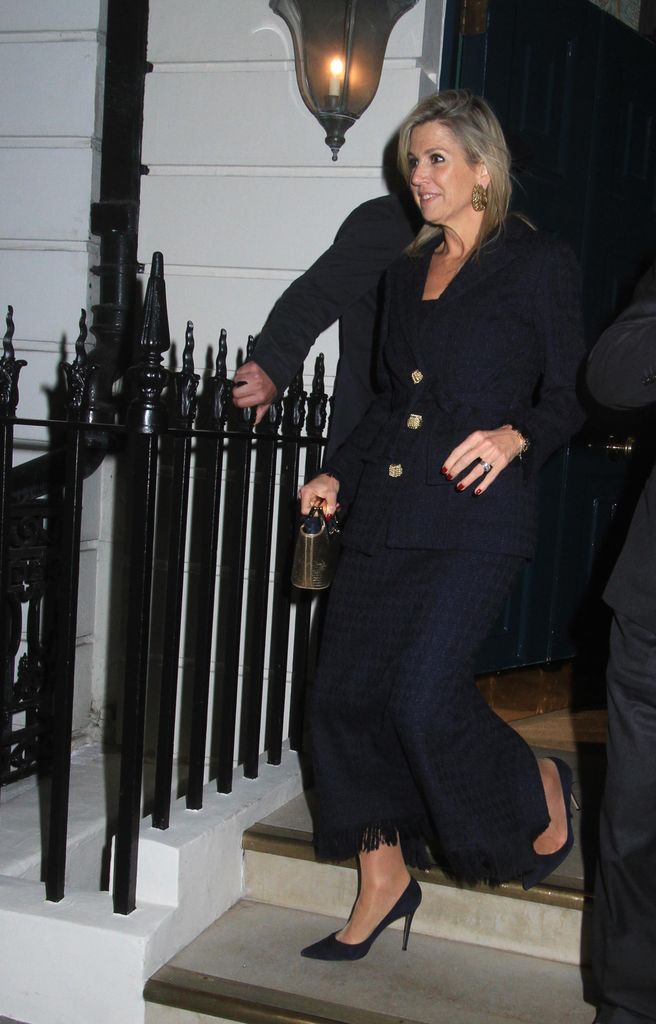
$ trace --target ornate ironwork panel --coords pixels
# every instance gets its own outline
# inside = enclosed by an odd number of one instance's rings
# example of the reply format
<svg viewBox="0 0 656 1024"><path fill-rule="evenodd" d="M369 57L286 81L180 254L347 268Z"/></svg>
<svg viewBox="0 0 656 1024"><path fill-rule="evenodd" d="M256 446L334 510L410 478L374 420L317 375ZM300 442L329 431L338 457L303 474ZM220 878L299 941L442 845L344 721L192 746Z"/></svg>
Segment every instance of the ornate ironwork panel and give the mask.
<svg viewBox="0 0 656 1024"><path fill-rule="evenodd" d="M0 749L1 764L0 781L2 785L33 772L49 763L53 707L53 635L56 630L54 588L58 573L60 518L57 505L37 502L12 507L9 517L9 585L7 598L6 635Z"/></svg>

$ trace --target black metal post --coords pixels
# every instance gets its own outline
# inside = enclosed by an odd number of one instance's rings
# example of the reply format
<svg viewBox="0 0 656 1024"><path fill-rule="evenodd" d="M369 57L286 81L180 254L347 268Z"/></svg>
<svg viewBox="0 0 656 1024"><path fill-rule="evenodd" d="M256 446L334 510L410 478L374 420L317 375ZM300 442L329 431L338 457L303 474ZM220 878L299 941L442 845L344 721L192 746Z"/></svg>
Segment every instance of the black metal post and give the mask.
<svg viewBox="0 0 656 1024"><path fill-rule="evenodd" d="M135 908L139 830L141 815L145 702L148 667L155 501L159 435L167 428L167 416L161 393L167 378L167 371L161 366L162 354L170 346L162 255L155 252L144 305L144 320L139 346L141 361L135 369L138 394L129 407L127 421L128 437L129 485L132 507L129 548L131 568L128 609L118 825L116 838L113 900L115 913L128 914Z"/></svg>
<svg viewBox="0 0 656 1024"><path fill-rule="evenodd" d="M291 605L291 586L290 577L293 545L297 526L297 495L299 475L299 439L305 418L305 392L303 388L303 368L302 366L283 399L283 413L282 428L284 437L293 436L295 440L284 440L282 446L280 481L280 493L277 530L268 684L266 744L269 764L277 764L281 762L287 670Z"/></svg>
<svg viewBox="0 0 656 1024"><path fill-rule="evenodd" d="M224 329L220 333L215 375L212 380L212 403L210 426L217 434L212 438L213 456L207 468L207 516L200 519L207 528L200 549L198 619L196 638L190 738L189 771L186 805L189 809L201 809L207 738L208 706L212 635L213 631L220 514L221 508L221 489L224 449L223 431L228 413L229 387L226 368L227 346L226 333Z"/></svg>
<svg viewBox="0 0 656 1024"><path fill-rule="evenodd" d="M291 750L301 750L304 730L305 701L308 671L308 658L312 605L312 593L308 591L298 591L297 595L294 634L289 736ZM322 449L320 443L326 420L327 397L324 387L324 362L323 355L319 355L316 360L312 388L308 403L307 435L316 442L309 445L306 453L305 480L310 479L316 475L320 466Z"/></svg>
<svg viewBox="0 0 656 1024"><path fill-rule="evenodd" d="M229 546L224 542L223 551L229 550L231 558L230 572L222 582L222 601L226 594L225 606L227 618L225 633L225 656L223 660L223 673L218 695L217 758L217 791L224 793L231 792L232 786L239 676L239 657L241 634L242 608L248 519L253 416L251 410L245 408L239 422L244 436L232 440L230 461L234 476L238 507L234 511L234 521L226 524L230 538ZM251 335L248 340L247 359L252 358L254 341ZM217 656L217 667L221 659Z"/></svg>
<svg viewBox="0 0 656 1024"><path fill-rule="evenodd" d="M276 485L277 432L283 410L277 401L270 408L257 436L254 481L254 497L251 521L251 536L246 627L246 643L242 682L240 748L245 778L256 778L258 774L260 733L261 725L271 557Z"/></svg>
<svg viewBox="0 0 656 1024"><path fill-rule="evenodd" d="M64 897L65 880L74 684L82 503L84 442L79 423L84 417L86 388L93 370L86 355L85 344L87 336L86 315L83 309L79 324L80 330L75 346L76 355L72 364L62 363L68 386L68 419L67 456L63 510L63 531L61 551L61 571L57 612L57 647L54 696L52 783L45 886L47 899L56 902Z"/></svg>
<svg viewBox="0 0 656 1024"><path fill-rule="evenodd" d="M169 825L173 761L181 623L191 452L191 429L196 413L196 392L201 378L194 371L193 353L194 347L193 323L188 321L181 370L174 378L176 389L176 425L185 432L173 439L173 477L170 507L170 525L162 675L161 681L155 786L152 822L155 828L166 829Z"/></svg>
<svg viewBox="0 0 656 1024"><path fill-rule="evenodd" d="M113 409L111 397L113 380L122 375L130 363L136 316L137 249L141 179L147 169L141 163L145 77L152 67L146 60L149 13L149 0L109 0L107 17L106 58L100 188L100 200L91 206L91 231L100 238L100 263L93 269L99 278L99 303L93 307L93 325L91 331L97 343L89 354L90 360L99 367L91 386L90 404L98 421L111 421Z"/></svg>
<svg viewBox="0 0 656 1024"><path fill-rule="evenodd" d="M138 228L141 176L148 171L141 162L145 76L153 67L146 61L149 12L148 0L108 0L107 12L102 152L101 156L100 201L91 205L91 232L100 237L100 262L93 270L100 278L99 302L93 309L92 333L97 340L87 357L97 369L89 383L89 418L98 423L113 422L112 384L122 376L129 365L135 320ZM57 448L13 468L12 489L15 498L24 500L57 493L65 481L65 451ZM99 431L93 436L86 433L82 436L89 441L84 461L85 476L91 475L101 463L109 445L110 434Z"/></svg>

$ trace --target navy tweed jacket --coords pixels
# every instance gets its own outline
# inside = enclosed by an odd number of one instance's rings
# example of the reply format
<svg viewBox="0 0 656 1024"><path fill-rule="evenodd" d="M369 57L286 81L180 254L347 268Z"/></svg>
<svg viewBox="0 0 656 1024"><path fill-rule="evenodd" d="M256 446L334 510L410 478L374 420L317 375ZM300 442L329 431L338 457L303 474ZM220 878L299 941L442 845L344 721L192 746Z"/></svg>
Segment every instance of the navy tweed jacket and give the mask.
<svg viewBox="0 0 656 1024"><path fill-rule="evenodd" d="M381 382L383 389L357 427L325 468L340 480L340 504L350 507L342 543L368 553L381 543L395 548L468 550L531 556L534 544L537 471L550 454L569 439L585 418L575 392L576 373L584 355L579 292L579 270L570 248L556 238L534 230L513 216L499 235L485 245L479 257L470 258L437 301L421 303L432 250L415 257L402 256L389 270L381 355ZM471 486L461 493L439 472L446 456L473 430L497 428L506 423L514 424L532 443L524 460L515 459L480 497Z"/></svg>

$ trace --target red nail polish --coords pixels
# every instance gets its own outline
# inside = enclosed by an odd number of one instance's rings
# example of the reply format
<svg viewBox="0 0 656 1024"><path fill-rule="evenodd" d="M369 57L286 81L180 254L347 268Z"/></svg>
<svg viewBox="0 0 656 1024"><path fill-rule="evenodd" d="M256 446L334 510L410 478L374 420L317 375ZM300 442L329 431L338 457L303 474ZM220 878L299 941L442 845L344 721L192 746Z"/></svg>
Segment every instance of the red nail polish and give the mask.
<svg viewBox="0 0 656 1024"><path fill-rule="evenodd" d="M476 496L480 495L482 492L481 488L477 488L474 493L475 493Z"/></svg>
<svg viewBox="0 0 656 1024"><path fill-rule="evenodd" d="M464 488L464 483L458 483L456 486L456 490L458 491L462 491Z"/></svg>
<svg viewBox="0 0 656 1024"><path fill-rule="evenodd" d="M445 466L442 466L440 470L440 471L443 475L447 475L447 470Z"/></svg>
<svg viewBox="0 0 656 1024"><path fill-rule="evenodd" d="M453 479L453 475L449 473L444 474L446 475L447 480L451 481Z"/></svg>

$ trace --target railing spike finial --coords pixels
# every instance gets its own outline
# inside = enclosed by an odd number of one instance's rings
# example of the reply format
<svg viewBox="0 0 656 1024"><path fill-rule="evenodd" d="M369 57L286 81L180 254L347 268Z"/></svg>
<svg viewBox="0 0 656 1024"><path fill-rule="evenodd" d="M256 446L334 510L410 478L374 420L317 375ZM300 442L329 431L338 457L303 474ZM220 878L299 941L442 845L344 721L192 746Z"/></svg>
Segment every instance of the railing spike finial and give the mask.
<svg viewBox="0 0 656 1024"><path fill-rule="evenodd" d="M155 251L153 254L151 264L151 278L163 280L164 274L164 265L163 254L159 251Z"/></svg>
<svg viewBox="0 0 656 1024"><path fill-rule="evenodd" d="M259 432L265 434L271 435L277 433L281 423L283 414L283 399L278 397L270 405L265 415L259 425Z"/></svg>
<svg viewBox="0 0 656 1024"><path fill-rule="evenodd" d="M79 323L79 333L75 343L75 350L76 354L75 361L79 363L86 363L87 359L87 355L85 345L88 334L88 330L86 324L86 310L82 308Z"/></svg>
<svg viewBox="0 0 656 1024"><path fill-rule="evenodd" d="M5 415L14 415L19 399L18 381L21 368L27 364L26 360L16 359L13 346L13 338L15 326L13 319L13 307L9 304L6 319L7 328L3 341L3 354L0 360L0 405L3 409Z"/></svg>
<svg viewBox="0 0 656 1024"><path fill-rule="evenodd" d="M313 380L313 388L317 388L323 391L324 389L325 367L325 359L323 353L319 353L315 361L315 374Z"/></svg>
<svg viewBox="0 0 656 1024"><path fill-rule="evenodd" d="M176 399L176 415L179 423L190 428L195 418L197 409L197 391L200 381L200 376L194 372L194 362L193 355L195 342L194 337L194 326L192 321L187 321L185 336L185 344L182 359L182 369L174 375Z"/></svg>
<svg viewBox="0 0 656 1024"><path fill-rule="evenodd" d="M14 310L12 305L8 305L6 319L6 332L3 341L3 347L4 355L8 358L13 358L14 356L13 344L12 344L15 327L13 319L13 314Z"/></svg>
<svg viewBox="0 0 656 1024"><path fill-rule="evenodd" d="M325 370L325 362L323 352L317 356L315 363L315 370L312 383L311 393L308 400L308 411L307 434L312 437L321 437L326 425L326 411L328 399L324 386Z"/></svg>
<svg viewBox="0 0 656 1024"><path fill-rule="evenodd" d="M65 361L60 364L65 376L67 384L69 414L77 415L81 409L87 395L87 386L89 378L94 371L94 367L89 361L85 347L88 331L86 324L86 311L82 309L78 325L79 333L75 343L75 357L71 364Z"/></svg>
<svg viewBox="0 0 656 1024"><path fill-rule="evenodd" d="M183 350L182 361L183 371L187 373L193 373L195 368L193 356L195 344L194 333L194 323L190 320L187 322L185 334L185 345Z"/></svg>
<svg viewBox="0 0 656 1024"><path fill-rule="evenodd" d="M166 408L160 396L170 374L161 364L163 353L170 348L170 340L165 283L163 275L163 255L156 251L152 256L151 271L145 296L142 328L138 345L140 361L130 369L137 386L137 395L131 403L128 412L128 423L140 433L157 433L166 428Z"/></svg>
<svg viewBox="0 0 656 1024"><path fill-rule="evenodd" d="M227 333L225 329L221 329L219 338L216 365L216 377L227 377Z"/></svg>
<svg viewBox="0 0 656 1024"><path fill-rule="evenodd" d="M212 390L211 399L210 421L212 429L222 430L227 420L229 406L228 401L230 393L230 387L227 377L227 333L225 329L221 329L218 344L215 373L210 382Z"/></svg>
<svg viewBox="0 0 656 1024"><path fill-rule="evenodd" d="M170 339L166 295L166 287L163 274L163 257L161 252L155 252L152 257L151 270L147 286L144 304L143 323L139 343L140 350L151 355L157 354L161 355L170 348Z"/></svg>
<svg viewBox="0 0 656 1024"><path fill-rule="evenodd" d="M283 398L283 433L291 434L297 436L301 433L305 419L305 402L307 395L303 387L303 373L304 367L302 364Z"/></svg>
<svg viewBox="0 0 656 1024"><path fill-rule="evenodd" d="M256 408L252 407L244 407L241 411L241 426L245 429L252 429L255 423ZM253 359L255 348L255 341L254 336L249 334L247 340L245 361L248 362Z"/></svg>

